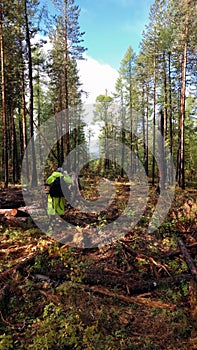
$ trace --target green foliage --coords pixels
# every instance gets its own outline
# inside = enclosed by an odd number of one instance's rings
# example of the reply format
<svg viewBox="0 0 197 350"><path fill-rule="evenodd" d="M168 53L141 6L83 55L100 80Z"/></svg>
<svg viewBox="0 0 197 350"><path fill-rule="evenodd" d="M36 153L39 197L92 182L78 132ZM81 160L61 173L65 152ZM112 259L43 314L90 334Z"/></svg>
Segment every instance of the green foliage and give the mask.
<svg viewBox="0 0 197 350"><path fill-rule="evenodd" d="M14 343L11 335L6 335L5 333L1 335L0 336L0 350L7 350L14 349Z"/></svg>
<svg viewBox="0 0 197 350"><path fill-rule="evenodd" d="M66 309L61 306L57 306L52 303L46 305L44 310L42 319L38 319L35 325L36 330L33 335L31 343L27 347L27 349L34 349L32 350L43 349L52 350L57 349L57 350L65 348L70 349L83 350L81 349L92 350L102 349L104 350L115 349L113 346L113 342L110 337L106 337L107 342L103 338L102 334L99 333L98 322L96 321L93 325L87 326L83 324L80 314L80 310L71 307Z"/></svg>

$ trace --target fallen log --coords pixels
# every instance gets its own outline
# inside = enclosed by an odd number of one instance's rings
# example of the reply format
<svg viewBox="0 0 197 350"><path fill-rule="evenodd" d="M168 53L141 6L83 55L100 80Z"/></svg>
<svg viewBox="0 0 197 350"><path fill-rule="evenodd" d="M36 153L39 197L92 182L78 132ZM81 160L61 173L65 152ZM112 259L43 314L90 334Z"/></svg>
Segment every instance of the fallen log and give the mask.
<svg viewBox="0 0 197 350"><path fill-rule="evenodd" d="M12 275L18 271L23 270L27 265L32 264L35 262L35 259L38 255L38 253L32 253L27 257L25 258L16 265L15 266L8 269L0 273L0 282L6 283L11 277L12 279Z"/></svg>
<svg viewBox="0 0 197 350"><path fill-rule="evenodd" d="M166 252L166 253L161 255L160 258L163 259L168 258L172 258L177 256L181 254L183 252L179 249L178 249L174 251ZM197 242L193 243L192 243L186 246L187 249L191 249L197 247Z"/></svg>
<svg viewBox="0 0 197 350"><path fill-rule="evenodd" d="M143 298L138 296L134 297L130 296L126 296L121 294L115 293L105 288L97 286L88 286L90 287L85 287L85 291L90 292L91 292L107 296L112 297L121 301L128 303L135 303L148 306L148 307L164 309L173 310L176 308L176 305L171 304L167 304L159 301L154 301L147 298Z"/></svg>
<svg viewBox="0 0 197 350"><path fill-rule="evenodd" d="M179 236L178 238L178 243L184 257L188 267L195 281L197 281L197 269L187 249L183 241Z"/></svg>
<svg viewBox="0 0 197 350"><path fill-rule="evenodd" d="M112 274L112 271L109 272L105 271L100 271L91 269L86 271L86 275L83 279L83 283L93 286L98 284L107 287L113 287L120 288L126 290L129 295L136 295L153 291L159 288L167 288L171 285L179 285L183 281L191 281L192 277L190 274L182 274L174 276L158 279L152 279L147 281L145 280L136 282L135 277L131 278L130 273L125 273L121 275L116 273Z"/></svg>

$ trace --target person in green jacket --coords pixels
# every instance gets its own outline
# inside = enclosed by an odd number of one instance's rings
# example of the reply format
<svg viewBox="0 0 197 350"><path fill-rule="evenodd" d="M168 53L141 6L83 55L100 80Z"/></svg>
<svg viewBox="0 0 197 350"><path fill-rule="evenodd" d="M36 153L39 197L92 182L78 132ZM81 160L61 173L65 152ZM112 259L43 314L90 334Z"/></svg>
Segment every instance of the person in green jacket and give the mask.
<svg viewBox="0 0 197 350"><path fill-rule="evenodd" d="M64 197L56 198L58 197L51 197L49 193L48 196L48 206L47 210L48 214L51 218L57 214L60 216L64 215L65 213L66 198ZM66 174L67 175L64 175L62 174L64 173L62 168L58 168L56 172L55 170L47 179L46 183L49 185L51 185L55 180L57 178L63 175L66 183L69 185L72 183L72 180L70 176Z"/></svg>

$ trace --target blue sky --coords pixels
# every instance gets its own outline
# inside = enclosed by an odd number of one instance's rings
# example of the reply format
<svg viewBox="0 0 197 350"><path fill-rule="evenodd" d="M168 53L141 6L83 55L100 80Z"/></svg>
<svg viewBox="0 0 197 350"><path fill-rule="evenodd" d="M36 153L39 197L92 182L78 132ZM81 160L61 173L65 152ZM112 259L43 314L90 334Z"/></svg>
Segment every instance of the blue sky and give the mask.
<svg viewBox="0 0 197 350"><path fill-rule="evenodd" d="M79 23L82 31L85 31L84 40L85 38L84 44L88 49L87 54L101 63L108 64L114 68L119 69L121 61L129 45L130 45L137 54L139 49L139 44L142 38L142 32L145 28L145 25L148 21L150 7L154 1L152 0L76 0L76 4L81 8Z"/></svg>
<svg viewBox="0 0 197 350"><path fill-rule="evenodd" d="M150 7L154 2L154 0L75 0L75 4L79 6L81 10L79 18L80 31L85 32L83 45L88 49L84 55L85 60L78 62L79 74L80 80L83 85L83 89L89 93L88 99L84 98L84 102L90 104L94 103L96 98L100 94L105 94L107 89L109 95L113 93L119 70L121 61L126 53L128 46L131 46L136 54L139 52L139 45L142 39L142 33L149 18ZM41 4L45 3L47 8L52 9L52 0L41 0Z"/></svg>

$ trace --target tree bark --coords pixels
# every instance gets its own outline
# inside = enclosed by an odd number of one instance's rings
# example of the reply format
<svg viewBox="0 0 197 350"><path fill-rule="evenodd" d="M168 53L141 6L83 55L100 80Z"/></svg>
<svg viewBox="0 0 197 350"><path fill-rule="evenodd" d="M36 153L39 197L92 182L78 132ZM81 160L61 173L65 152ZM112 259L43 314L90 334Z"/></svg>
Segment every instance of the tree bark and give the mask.
<svg viewBox="0 0 197 350"><path fill-rule="evenodd" d="M173 155L173 125L172 121L173 117L172 98L172 91L171 74L171 53L169 50L168 55L168 75L169 93L169 129L170 147L170 153L172 157ZM174 172L173 167L170 167L170 184L174 183L173 182L174 175L173 170Z"/></svg>
<svg viewBox="0 0 197 350"><path fill-rule="evenodd" d="M188 37L189 27L189 23L188 25L189 17L188 12L189 4L190 0L185 0L186 6L186 12L185 27L184 40L184 44L182 56L181 78L181 86L180 107L180 146L179 165L180 169L179 170L179 186L183 189L185 189L185 144L184 133L185 111L185 102L186 84L186 80L187 58Z"/></svg>
<svg viewBox="0 0 197 350"><path fill-rule="evenodd" d="M0 6L0 34L1 64L1 80L2 100L2 109L3 129L3 151L4 171L4 185L7 189L9 180L8 167L8 143L7 136L8 138L7 129L7 123L6 102L6 96L5 75L5 61L4 44L3 23L3 6L1 1Z"/></svg>
<svg viewBox="0 0 197 350"><path fill-rule="evenodd" d="M153 92L154 90L154 95L153 100L154 98L153 105L153 142L152 140L153 144L152 150L153 148L152 157L152 186L156 185L155 184L155 136L156 118L156 58L154 55L154 80L153 85L154 83Z"/></svg>
<svg viewBox="0 0 197 350"><path fill-rule="evenodd" d="M70 145L69 126L69 106L68 87L68 62L69 58L68 49L68 34L67 15L67 0L64 0L64 8L65 30L64 44L65 50L65 52L64 75L65 82L64 80L65 96L65 154L66 160L65 158L66 163L66 167L69 173L70 166L69 161L67 157L70 151Z"/></svg>
<svg viewBox="0 0 197 350"><path fill-rule="evenodd" d="M29 170L29 166L27 146L27 128L26 111L25 92L25 84L24 69L23 56L22 41L20 38L20 51L22 64L21 73L21 80L22 98L21 102L22 104L22 135L23 139L22 156L26 157L25 158L25 177L28 184L30 180Z"/></svg>
<svg viewBox="0 0 197 350"><path fill-rule="evenodd" d="M28 15L27 10L27 1L25 0L24 3L25 22L26 28L26 42L28 57L28 67L29 83L30 107L29 105L30 124L31 144L31 152L32 170L32 174L31 185L33 186L37 186L37 178L36 157L35 151L34 134L34 126L33 105L33 82L32 63L31 44L30 40L29 27Z"/></svg>
<svg viewBox="0 0 197 350"><path fill-rule="evenodd" d="M149 149L148 142L148 132L149 134L148 128L149 112L149 85L147 82L146 91L146 134L145 138L146 142L146 149L145 166L146 175L148 178L149 173L148 166L148 157L149 159L148 154Z"/></svg>
<svg viewBox="0 0 197 350"><path fill-rule="evenodd" d="M159 189L164 190L165 186L165 181L166 177L165 170L165 159L164 142L165 124L165 119L163 111L162 112L162 108L159 113L158 124L158 132L159 130L158 137L158 142L159 160L159 165L158 163L159 169Z"/></svg>
<svg viewBox="0 0 197 350"><path fill-rule="evenodd" d="M166 68L166 63L165 50L163 53L163 72L164 86L163 84L164 90L164 106L163 110L164 120L164 126L163 135L165 142L167 138L167 131L168 127L167 118L167 85Z"/></svg>

